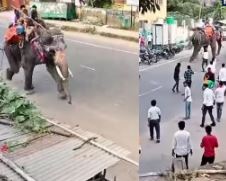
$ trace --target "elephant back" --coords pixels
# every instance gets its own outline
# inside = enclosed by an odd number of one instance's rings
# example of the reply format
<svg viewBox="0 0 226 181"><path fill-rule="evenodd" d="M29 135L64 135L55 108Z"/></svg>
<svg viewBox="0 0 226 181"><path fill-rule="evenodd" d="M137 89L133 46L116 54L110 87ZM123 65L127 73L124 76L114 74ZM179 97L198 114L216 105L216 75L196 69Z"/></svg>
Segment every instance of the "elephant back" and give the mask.
<svg viewBox="0 0 226 181"><path fill-rule="evenodd" d="M197 44L202 45L208 44L208 38L207 40L206 36L204 32L200 30L196 30L193 35L191 39L193 44Z"/></svg>

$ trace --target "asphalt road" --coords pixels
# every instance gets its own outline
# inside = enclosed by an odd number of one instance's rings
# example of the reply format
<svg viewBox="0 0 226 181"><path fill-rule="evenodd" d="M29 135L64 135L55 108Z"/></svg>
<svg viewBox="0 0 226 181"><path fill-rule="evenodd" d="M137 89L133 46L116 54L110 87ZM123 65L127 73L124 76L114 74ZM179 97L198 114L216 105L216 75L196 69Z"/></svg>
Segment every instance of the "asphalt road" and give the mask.
<svg viewBox="0 0 226 181"><path fill-rule="evenodd" d="M35 88L35 94L29 96L30 99L36 102L36 104L41 110L43 114L60 122L74 126L78 125L82 128L101 135L115 142L121 146L131 151L131 158L138 161L138 139L139 135L138 131L138 116L139 112L138 107L138 65L137 56L138 48L136 43L90 35L86 34L65 32L65 37L68 47L66 53L70 68L74 75L70 82L70 87L72 94L72 105L68 105L66 101L59 100L57 97L56 85L46 70L45 65L41 65L36 67L34 72L33 81ZM20 74L16 75L10 84L22 91L24 79L22 68ZM0 21L0 43L2 40L4 31L8 21ZM3 69L7 69L7 61L5 56ZM126 176L131 178L132 179L131 173ZM133 178L135 177L136 173L133 173Z"/></svg>
<svg viewBox="0 0 226 181"><path fill-rule="evenodd" d="M185 112L185 108L182 95L184 89L182 84L183 80L183 75L187 65L189 65L188 61L191 54L188 50L177 55L174 60L162 62L151 67L146 66L144 65L140 66L139 71L141 76L139 97L140 101L140 138L142 150L140 158L140 174L151 172L162 171L170 169L172 161L171 153L172 147L172 140L174 132L178 130L177 125L178 121L183 119ZM190 64L195 73L193 77L192 94L193 101L192 104L192 111L191 120L186 121L186 128L191 134L194 155L189 160L191 169L198 167L201 161L202 150L199 146L203 135L205 135L205 131L199 127L201 120L202 90L201 92L202 80L204 74L201 70L201 60L200 59ZM149 140L149 129L147 126L147 112L150 106L150 101L155 98L162 112L161 131L161 143L157 144ZM226 123L225 114L224 113L223 121L214 128L213 133L217 135L220 143L220 147L217 152L216 161L219 161L225 158L225 143L220 139L226 136L225 129ZM178 62L182 62L180 88L181 94L173 93L171 89L174 83L173 77L174 67ZM225 62L225 48L223 48L221 54L218 58L218 70L222 62ZM210 123L210 119L207 114L206 120L206 124ZM216 115L216 110L214 110L214 115Z"/></svg>

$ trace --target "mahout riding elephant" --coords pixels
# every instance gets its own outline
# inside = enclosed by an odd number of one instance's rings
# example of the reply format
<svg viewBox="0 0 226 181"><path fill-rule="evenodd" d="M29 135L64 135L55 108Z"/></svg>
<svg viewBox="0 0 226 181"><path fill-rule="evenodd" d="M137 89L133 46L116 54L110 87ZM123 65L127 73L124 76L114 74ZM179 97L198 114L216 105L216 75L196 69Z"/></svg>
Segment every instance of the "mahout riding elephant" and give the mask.
<svg viewBox="0 0 226 181"><path fill-rule="evenodd" d="M41 64L46 64L47 71L48 71L57 84L58 91L61 98L66 98L66 95L64 91L62 81L60 77L57 72L54 62L56 52L61 51L66 48L66 43L65 45L63 34L58 30L50 30L40 29L38 33L39 37L33 42L27 41L25 37L25 33L20 35L20 42L16 44L8 44L6 41L4 45L4 50L7 57L9 63L9 67L6 71L6 77L8 80L12 80L14 74L18 73L21 67L23 68L25 77L24 90L29 91L33 90L34 88L32 81L33 73L35 66ZM37 41L39 42L39 47L41 44L42 48L43 56L40 56L39 52L37 51L37 47L34 46Z"/></svg>
<svg viewBox="0 0 226 181"><path fill-rule="evenodd" d="M202 29L196 28L195 30L194 28L194 33L191 38L191 41L194 47L192 55L190 58L190 62L194 61L194 59L195 59L203 46L204 50L207 50L209 45L210 45L212 53L212 61L214 61L216 57L216 50L217 42L216 33L212 33L214 34L210 37L208 37Z"/></svg>

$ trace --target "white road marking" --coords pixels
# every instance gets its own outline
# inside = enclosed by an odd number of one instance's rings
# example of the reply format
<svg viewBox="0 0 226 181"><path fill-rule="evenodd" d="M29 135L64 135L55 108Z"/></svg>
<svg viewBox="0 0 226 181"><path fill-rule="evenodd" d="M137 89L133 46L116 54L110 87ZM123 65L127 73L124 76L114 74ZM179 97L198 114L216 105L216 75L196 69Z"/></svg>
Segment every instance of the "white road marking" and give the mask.
<svg viewBox="0 0 226 181"><path fill-rule="evenodd" d="M109 50L121 52L135 55L138 55L138 53L130 51L119 49L106 46L99 45L90 43L86 43L81 41L68 39L65 39L65 40L81 44L94 47L97 48L99 48Z"/></svg>
<svg viewBox="0 0 226 181"><path fill-rule="evenodd" d="M152 80L151 79L150 84L157 85L158 85L158 82Z"/></svg>
<svg viewBox="0 0 226 181"><path fill-rule="evenodd" d="M144 92L144 93L139 95L139 97L141 97L149 94L158 90L162 88L164 86L159 86L155 88L150 90L151 91Z"/></svg>
<svg viewBox="0 0 226 181"><path fill-rule="evenodd" d="M93 68L89 67L85 65L80 65L81 68L87 69L93 71L97 71Z"/></svg>
<svg viewBox="0 0 226 181"><path fill-rule="evenodd" d="M150 66L146 68L140 69L139 72L141 72L153 69L167 64L175 62L184 58L187 58L189 56L187 55L176 59L170 60L166 62L157 64L155 65Z"/></svg>

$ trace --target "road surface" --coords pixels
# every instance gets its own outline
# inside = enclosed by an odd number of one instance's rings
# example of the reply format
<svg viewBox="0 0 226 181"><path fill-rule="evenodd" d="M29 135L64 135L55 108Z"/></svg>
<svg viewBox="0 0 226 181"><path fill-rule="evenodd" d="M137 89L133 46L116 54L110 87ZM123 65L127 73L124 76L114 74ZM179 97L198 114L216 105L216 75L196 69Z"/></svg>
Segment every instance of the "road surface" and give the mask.
<svg viewBox="0 0 226 181"><path fill-rule="evenodd" d="M35 94L28 96L39 107L43 114L58 121L69 125L73 127L78 125L82 128L101 135L115 142L119 145L131 151L130 157L134 160L138 161L138 113L138 65L137 56L138 48L136 43L102 37L98 36L79 33L75 33L65 32L65 37L68 47L66 53L70 68L74 75L70 82L70 87L72 94L72 105L68 105L66 101L59 100L57 97L56 85L46 70L45 65L41 65L36 67L34 72L33 81L35 88ZM22 68L20 73L13 78L11 85L22 91L24 79ZM129 168L124 172L122 177L117 179L130 180L136 178L137 172L133 166L133 169ZM0 20L0 42L3 42L3 35L8 22ZM7 69L7 61L5 56L3 69ZM116 176L119 169L116 168Z"/></svg>
<svg viewBox="0 0 226 181"><path fill-rule="evenodd" d="M174 60L161 62L153 67L142 65L140 66L139 71L141 76L139 97L140 101L140 137L142 149L142 153L140 157L140 174L144 174L150 172L162 171L170 169L172 161L171 153L172 147L172 140L174 132L178 130L177 124L185 115L185 108L182 95L181 94L184 90L182 83L183 81L183 74L189 62L188 61L192 52L186 51L177 55ZM193 97L191 119L186 121L186 128L191 134L194 155L189 159L190 168L195 168L199 166L201 161L202 151L199 145L202 137L205 133L204 129L200 128L201 120L202 91L201 88L204 74L201 70L201 58L198 59L200 60L190 64L195 73L193 77L192 92L192 99ZM159 144L149 140L149 129L147 126L147 112L150 106L150 101L155 98L162 112L161 131L161 143ZM225 129L226 125L226 115L224 107L223 120L213 129L213 133L219 137L220 146L217 152L216 161L220 161L225 158L226 150L224 149L226 145L222 140L226 135ZM174 83L173 76L174 68L179 61L182 65L181 70L180 93L178 94L172 92L172 87ZM222 62L225 62L225 48L223 48L221 54L218 58L218 70ZM206 120L206 124L211 123L208 114ZM216 110L214 110L214 115L216 115Z"/></svg>

